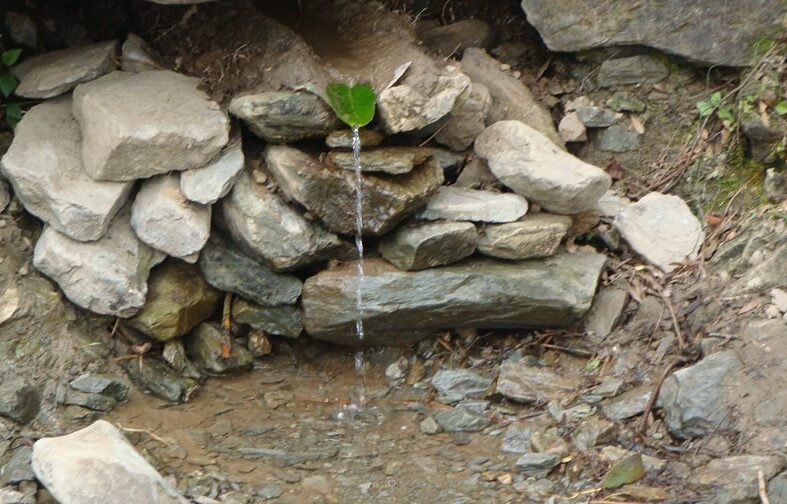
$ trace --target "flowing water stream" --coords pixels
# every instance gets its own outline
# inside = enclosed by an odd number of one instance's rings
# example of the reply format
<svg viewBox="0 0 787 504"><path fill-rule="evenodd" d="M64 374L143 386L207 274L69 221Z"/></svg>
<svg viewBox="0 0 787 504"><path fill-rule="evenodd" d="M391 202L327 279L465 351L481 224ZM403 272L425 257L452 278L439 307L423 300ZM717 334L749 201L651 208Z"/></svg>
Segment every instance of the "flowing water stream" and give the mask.
<svg viewBox="0 0 787 504"><path fill-rule="evenodd" d="M363 217L362 213L363 199L362 186L363 182L361 160L361 139L358 127L352 127L353 136L352 142L354 169L356 177L355 204L355 218L356 230L355 241L358 255L356 264L357 272L356 299L356 335L362 344L364 339L363 304L363 284L365 279L363 235ZM365 402L365 390L366 386L365 373L365 360L363 350L359 350L355 356L355 366L362 378L359 395L353 403L360 408Z"/></svg>

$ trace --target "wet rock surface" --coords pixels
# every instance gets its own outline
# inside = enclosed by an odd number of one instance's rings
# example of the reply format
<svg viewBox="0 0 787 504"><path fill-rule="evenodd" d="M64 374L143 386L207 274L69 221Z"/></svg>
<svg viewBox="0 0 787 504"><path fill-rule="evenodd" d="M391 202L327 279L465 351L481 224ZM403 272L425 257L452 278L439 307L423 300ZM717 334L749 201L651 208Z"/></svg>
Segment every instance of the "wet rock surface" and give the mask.
<svg viewBox="0 0 787 504"><path fill-rule="evenodd" d="M232 315L234 321L271 334L294 338L298 337L303 330L302 311L299 306L281 305L277 306L257 305L242 299L238 299L233 302Z"/></svg>
<svg viewBox="0 0 787 504"><path fill-rule="evenodd" d="M271 143L285 143L310 138L325 136L335 128L337 121L336 117L319 96L310 93L282 91L269 91L235 97L230 103L229 108L230 113L244 121L257 136Z"/></svg>

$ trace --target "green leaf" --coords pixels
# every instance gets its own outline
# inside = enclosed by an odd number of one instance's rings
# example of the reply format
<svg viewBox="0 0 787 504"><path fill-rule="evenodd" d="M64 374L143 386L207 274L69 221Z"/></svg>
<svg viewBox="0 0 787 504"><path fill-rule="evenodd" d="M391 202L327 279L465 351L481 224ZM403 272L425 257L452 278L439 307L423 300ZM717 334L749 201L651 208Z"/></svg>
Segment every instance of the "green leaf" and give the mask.
<svg viewBox="0 0 787 504"><path fill-rule="evenodd" d="M0 92L2 92L3 96L8 97L14 90L18 84L18 81L11 74L5 74L0 77Z"/></svg>
<svg viewBox="0 0 787 504"><path fill-rule="evenodd" d="M22 111L20 105L15 103L10 103L5 108L5 120L7 125L12 128L15 128L16 126L22 118Z"/></svg>
<svg viewBox="0 0 787 504"><path fill-rule="evenodd" d="M21 54L22 50L20 49L12 49L4 52L0 54L0 58L5 66L9 67L15 64Z"/></svg>
<svg viewBox="0 0 787 504"><path fill-rule="evenodd" d="M712 106L717 107L721 104L721 92L718 91L714 93L709 97L709 102Z"/></svg>
<svg viewBox="0 0 787 504"><path fill-rule="evenodd" d="M369 85L361 84L350 87L341 83L335 83L329 85L326 89L327 99L328 103L340 119L351 127L358 128L365 126L371 122L375 114L376 99L374 91Z"/></svg>
<svg viewBox="0 0 787 504"><path fill-rule="evenodd" d="M787 114L787 101L783 100L778 103L775 107L775 112L779 115L783 115Z"/></svg>
<svg viewBox="0 0 787 504"><path fill-rule="evenodd" d="M715 108L707 101L699 101L696 105L699 111L700 117L706 117L710 115Z"/></svg>
<svg viewBox="0 0 787 504"><path fill-rule="evenodd" d="M725 107L720 107L717 111L717 116L724 122L726 129L731 129L735 122L736 118L733 112L729 108Z"/></svg>
<svg viewBox="0 0 787 504"><path fill-rule="evenodd" d="M641 456L638 452L622 459L612 466L602 482L603 489L615 489L627 484L633 483L642 478L645 474L645 470Z"/></svg>

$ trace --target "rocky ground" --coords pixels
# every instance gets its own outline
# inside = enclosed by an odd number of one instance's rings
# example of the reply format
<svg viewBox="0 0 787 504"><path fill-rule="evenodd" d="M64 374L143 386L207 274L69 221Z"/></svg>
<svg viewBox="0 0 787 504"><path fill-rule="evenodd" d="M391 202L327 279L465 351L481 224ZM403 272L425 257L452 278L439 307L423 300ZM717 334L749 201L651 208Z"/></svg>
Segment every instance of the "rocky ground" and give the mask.
<svg viewBox="0 0 787 504"><path fill-rule="evenodd" d="M107 502L104 471L113 470L126 502L308 502L632 502L787 503L785 361L787 326L787 184L784 180L784 49L773 36L755 35L778 7L763 1L720 45L704 47L729 14L721 8L687 24L663 26L649 7L634 9L639 42L657 50L598 46L630 43L631 35L604 21L579 32L558 29L549 19L607 19L582 2L517 3L389 1L385 4L414 27L421 45L410 43L384 9L349 37L334 41L324 26L346 26L354 11L326 9L324 1L256 4L267 14L215 4L179 8L132 2L115 11L64 13L59 5L15 5L5 31L18 43L48 50L140 34L120 52L124 70L166 68L201 78L201 89L247 124L242 133L177 73L102 78L82 85L72 95L35 103L64 92L42 77L20 77L27 115L2 166L16 193L0 189L0 502L25 503L64 502ZM353 343L355 269L351 244L354 216L345 208L353 193L345 170L347 137L316 96L277 91L332 78L325 68L384 86L401 58L410 60L404 83L429 102L399 109L393 93L380 93L382 120L366 139L364 166L386 175L367 175L372 204L365 210L368 259L369 344L399 343L397 348L365 348L361 373ZM166 89L141 105L153 116L170 100L183 100L200 146L131 155L104 141L106 131L122 130L139 112L118 107L112 94L123 88ZM87 82L107 72L117 45L93 46L83 77ZM436 129L429 126L457 87L468 88L467 101ZM38 176L53 166L39 151L42 139L54 138L62 184ZM282 240L250 226L251 215L271 215L265 226L309 238ZM184 153L184 175L149 178L135 193L126 173L139 180L174 169L169 160ZM68 185L96 184L89 204L74 201ZM543 173L519 156L526 150L554 171ZM90 158L73 153L80 142L91 143ZM289 122L283 105L296 105L299 121ZM91 426L62 440L35 441ZM123 470L110 469L112 456L125 461ZM12 142L11 131L2 134L3 153ZM260 94L237 98L253 84Z"/></svg>

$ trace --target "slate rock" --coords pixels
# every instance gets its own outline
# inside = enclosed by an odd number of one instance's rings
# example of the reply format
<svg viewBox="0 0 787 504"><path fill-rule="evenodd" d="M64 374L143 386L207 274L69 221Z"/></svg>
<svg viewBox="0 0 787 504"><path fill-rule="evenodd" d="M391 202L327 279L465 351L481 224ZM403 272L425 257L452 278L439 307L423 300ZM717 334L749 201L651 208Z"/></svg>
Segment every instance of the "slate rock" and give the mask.
<svg viewBox="0 0 787 504"><path fill-rule="evenodd" d="M514 260L520 260L547 257L556 254L562 240L566 235L572 224L571 217L541 213L523 216L519 221L505 224L489 225L484 227L478 242L478 251L482 254L493 257Z"/></svg>
<svg viewBox="0 0 787 504"><path fill-rule="evenodd" d="M343 246L343 242L334 234L329 232L319 223L306 220L301 214L287 204L282 197L254 181L249 170L243 170L230 193L221 203L223 223L233 240L244 253L257 260L269 264L275 271L287 271L332 258Z"/></svg>
<svg viewBox="0 0 787 504"><path fill-rule="evenodd" d="M176 491L133 447L117 429L108 422L100 420L86 428L65 436L39 439L33 446L32 466L38 479L60 504L83 504L89 502L123 502L129 504L187 504L187 500L179 495Z"/></svg>
<svg viewBox="0 0 787 504"><path fill-rule="evenodd" d="M243 299L237 299L233 302L232 311L232 318L236 323L248 325L254 329L264 331L265 333L293 338L297 338L303 330L302 309L298 306L263 306L254 304Z"/></svg>
<svg viewBox="0 0 787 504"><path fill-rule="evenodd" d="M124 318L132 316L144 305L148 290L147 282L150 269L164 258L162 254L150 248L138 239L129 222L130 211L123 209L111 222L107 231L101 239L91 242L79 242L60 233L51 227L45 227L34 249L33 264L36 269L57 283L67 297L77 305L96 313Z"/></svg>
<svg viewBox="0 0 787 504"><path fill-rule="evenodd" d="M302 283L298 278L290 274L278 273L272 270L267 266L250 258L230 245L226 240L216 237L212 237L200 255L199 266L208 283L221 291L232 292L261 305L274 306L295 304L301 293Z"/></svg>
<svg viewBox="0 0 787 504"><path fill-rule="evenodd" d="M528 201L520 195L509 193L499 193L488 191L469 189L453 186L441 186L434 195L427 200L426 205L416 216L421 219L434 220L442 220L500 223L511 222L521 218L528 211Z"/></svg>
<svg viewBox="0 0 787 504"><path fill-rule="evenodd" d="M111 397L96 393L89 393L72 390L68 390L62 404L80 406L94 411L109 412L116 406L117 401Z"/></svg>
<svg viewBox="0 0 787 504"><path fill-rule="evenodd" d="M378 247L380 254L390 263L403 270L419 270L453 263L472 255L475 250L478 234L474 224L467 222L436 221L432 222L415 223L403 226L382 238Z"/></svg>
<svg viewBox="0 0 787 504"><path fill-rule="evenodd" d="M586 126L582 122L576 112L570 112L562 118L558 126L559 133L563 141L567 143L574 142L584 142L588 139Z"/></svg>
<svg viewBox="0 0 787 504"><path fill-rule="evenodd" d="M10 203L11 199L11 194L7 183L4 178L0 177L0 212L4 212ZM3 168L0 160L0 170Z"/></svg>
<svg viewBox="0 0 787 504"><path fill-rule="evenodd" d="M542 478L547 476L550 471L560 464L560 456L548 453L524 453L516 462L516 466L520 473L526 476Z"/></svg>
<svg viewBox="0 0 787 504"><path fill-rule="evenodd" d="M584 325L586 332L592 333L597 338L603 339L610 335L618 322L629 299L628 291L622 289L613 287L603 288L596 298Z"/></svg>
<svg viewBox="0 0 787 504"><path fill-rule="evenodd" d="M443 57L449 57L453 55L460 55L466 49L471 47L484 48L490 47L496 37L491 26L487 22L476 19L465 19L450 24L430 27L424 30L419 30L419 36L427 48Z"/></svg>
<svg viewBox="0 0 787 504"><path fill-rule="evenodd" d="M150 278L148 296L144 308L132 318L124 322L155 340L163 342L187 334L190 330L215 312L220 302L220 293L205 282L197 267L180 262L174 262L166 264L154 271Z"/></svg>
<svg viewBox="0 0 787 504"><path fill-rule="evenodd" d="M291 147L283 146L268 146L266 153L267 168L284 193L318 216L332 230L340 233L354 235L356 226L355 213L356 176L353 172L322 163L308 154ZM380 175L364 175L362 179L362 193L363 201L362 212L365 235L381 235L418 209L440 187L444 178L442 169L433 158L406 174L395 177Z"/></svg>
<svg viewBox="0 0 787 504"><path fill-rule="evenodd" d="M15 485L27 481L35 481L35 476L31 464L32 452L32 448L24 445L15 449L6 463L0 469L0 487L11 485Z"/></svg>
<svg viewBox="0 0 787 504"><path fill-rule="evenodd" d="M230 339L230 352L228 357L223 356L223 343L227 334L218 323L200 323L184 341L187 352L195 364L200 368L212 373L223 374L240 372L250 370L253 365L253 357L246 348Z"/></svg>
<svg viewBox="0 0 787 504"><path fill-rule="evenodd" d="M525 361L516 361L508 360L501 363L497 384L496 392L516 402L531 403L544 403L554 400L558 400L576 392L580 385L580 380L574 377L562 375L547 368L527 365Z"/></svg>
<svg viewBox="0 0 787 504"><path fill-rule="evenodd" d="M665 424L672 435L684 439L704 436L724 428L732 422L730 409L725 406L725 380L734 379L734 375L742 368L742 364L734 351L725 351L712 354L692 366L677 371L665 380L659 395L658 404L666 411Z"/></svg>
<svg viewBox="0 0 787 504"><path fill-rule="evenodd" d="M131 216L131 225L140 239L151 247L173 257L177 257L189 262L195 262L195 255L200 252L209 238L212 212L211 207L191 202L184 198L180 190L179 174L167 174L153 177L143 182L132 205Z"/></svg>
<svg viewBox="0 0 787 504"><path fill-rule="evenodd" d="M582 123L585 126L589 128L604 128L609 127L618 122L618 118L615 113L608 109L602 107L590 106L581 106L576 108L575 112Z"/></svg>
<svg viewBox="0 0 787 504"><path fill-rule="evenodd" d="M336 126L337 118L321 97L311 93L287 91L265 91L233 97L229 106L230 113L244 121L253 133L268 142L275 143L289 143L304 139L327 136Z"/></svg>
<svg viewBox="0 0 787 504"><path fill-rule="evenodd" d="M337 130L332 132L326 137L325 142L328 147L336 149L352 150L353 135L352 130L343 129L345 130ZM374 130L363 128L358 130L361 143L362 153L365 148L378 146L384 140L384 136L380 133Z"/></svg>
<svg viewBox="0 0 787 504"><path fill-rule="evenodd" d="M640 113L645 111L647 104L632 94L622 91L617 91L606 101L606 105L617 112L635 112Z"/></svg>
<svg viewBox="0 0 787 504"><path fill-rule="evenodd" d="M483 396L486 391L491 385L493 380L470 369L461 369L440 370L432 377L431 382L432 386L442 395L458 395L462 397L474 397Z"/></svg>
<svg viewBox="0 0 787 504"><path fill-rule="evenodd" d="M599 254L581 251L573 254L561 254L541 261L507 262L486 259L466 260L459 264L414 272L399 271L385 261L372 259L366 261L366 277L363 284L365 344L399 344L415 341L446 327L521 328L546 327L563 327L574 323L586 314L590 307L597 281L606 258ZM344 344L359 344L353 334L357 312L355 304L358 281L354 264L350 263L338 268L324 271L306 280L303 293L304 323L307 333L316 338Z"/></svg>
<svg viewBox="0 0 787 504"><path fill-rule="evenodd" d="M157 359L149 358L144 360L142 366L137 359L119 361L119 364L127 374L132 383L143 390L159 398L172 403L180 403L189 401L199 388L198 382L191 378L181 376L165 363Z"/></svg>
<svg viewBox="0 0 787 504"><path fill-rule="evenodd" d="M595 132L593 138L595 146L600 150L607 152L623 153L636 150L641 146L643 135L627 125L621 124L615 124L608 128Z"/></svg>
<svg viewBox="0 0 787 504"><path fill-rule="evenodd" d="M103 182L92 180L85 171L82 162L80 129L71 112L72 107L71 98L62 98L37 105L30 109L17 126L13 142L0 163L0 169L13 185L15 193L28 212L38 217L63 234L80 241L94 241L104 235L111 220L125 203L132 188L133 183Z"/></svg>
<svg viewBox="0 0 787 504"><path fill-rule="evenodd" d="M115 72L92 82L78 86L73 95L74 114L80 124L83 137L82 153L85 170L95 180L125 181L204 166L228 143L229 119L219 106L198 89L199 80L166 70L133 73Z"/></svg>
<svg viewBox="0 0 787 504"><path fill-rule="evenodd" d="M40 407L40 395L35 385L29 382L20 376L5 376L0 383L0 416L6 417L22 425L29 423L38 414Z"/></svg>
<svg viewBox="0 0 787 504"><path fill-rule="evenodd" d="M442 411L435 416L436 421L446 432L477 432L483 430L491 424L491 420L486 416L460 407L457 407L450 410Z"/></svg>
<svg viewBox="0 0 787 504"><path fill-rule="evenodd" d="M629 84L652 83L661 81L669 75L669 70L663 62L649 55L639 55L629 57L609 59L604 61L601 65L596 75L596 82L601 88Z"/></svg>
<svg viewBox="0 0 787 504"><path fill-rule="evenodd" d="M551 212L566 214L576 214L594 209L602 195L609 189L611 182L609 175L598 167L588 164L561 150L541 133L519 121L500 121L489 127L475 140L475 153L487 161L493 174L505 185Z"/></svg>
<svg viewBox="0 0 787 504"><path fill-rule="evenodd" d="M505 453L523 454L532 451L531 440L534 432L533 428L525 426L514 425L510 425L505 431L503 435L503 439L501 447L501 451Z"/></svg>
<svg viewBox="0 0 787 504"><path fill-rule="evenodd" d="M188 200L205 205L213 204L228 194L246 164L242 148L241 142L237 141L225 149L205 166L181 172L180 179L180 189L183 196Z"/></svg>
<svg viewBox="0 0 787 504"><path fill-rule="evenodd" d="M572 434L572 442L577 449L584 452L592 450L595 446L614 442L617 433L617 429L615 424L605 419L594 416L583 420L577 428Z"/></svg>
<svg viewBox="0 0 787 504"><path fill-rule="evenodd" d="M426 434L431 435L437 434L442 431L442 428L431 415L420 422L419 427L420 431Z"/></svg>
<svg viewBox="0 0 787 504"><path fill-rule="evenodd" d="M486 128L486 120L492 105L492 98L488 88L484 85L479 83L473 83L466 97L454 107L445 124L440 128L435 136L436 141L456 151L462 151L472 146L475 139Z"/></svg>
<svg viewBox="0 0 787 504"><path fill-rule="evenodd" d="M162 65L158 63L154 50L140 37L133 33L129 33L126 40L123 44L121 50L121 69L126 72L138 73L140 72L163 69Z"/></svg>
<svg viewBox="0 0 787 504"><path fill-rule="evenodd" d="M666 272L670 272L686 259L694 259L698 253L705 236L701 224L683 200L677 196L651 192L635 203L627 207L617 214L614 221L614 226L633 249L647 261Z"/></svg>
<svg viewBox="0 0 787 504"><path fill-rule="evenodd" d="M17 96L36 99L51 98L66 93L81 83L90 81L110 72L115 69L115 58L118 47L117 41L108 41L84 47L65 49L28 58L20 63L11 67L11 71L19 80L19 84L14 91Z"/></svg>
<svg viewBox="0 0 787 504"><path fill-rule="evenodd" d="M758 472L761 471L766 482L784 468L784 460L782 456L776 455L734 455L727 457L712 459L705 466L698 469L692 477L692 482L713 491L713 504L730 504L748 502L758 502Z"/></svg>
<svg viewBox="0 0 787 504"><path fill-rule="evenodd" d="M114 376L108 375L83 374L70 382L70 387L75 390L87 393L99 394L111 397L118 401L123 401L127 398L129 389L129 383L125 380Z"/></svg>
<svg viewBox="0 0 787 504"><path fill-rule="evenodd" d="M383 147L374 149L362 150L360 154L361 171L365 173L384 173L392 175L398 175L409 173L416 166L423 164L431 155L431 150L415 147ZM334 151L328 154L329 161L335 166L347 170L355 171L355 160L352 152Z"/></svg>
<svg viewBox="0 0 787 504"><path fill-rule="evenodd" d="M630 390L617 397L606 402L602 406L602 411L605 417L610 420L615 422L624 420L643 413L652 395L652 386L645 386Z"/></svg>

